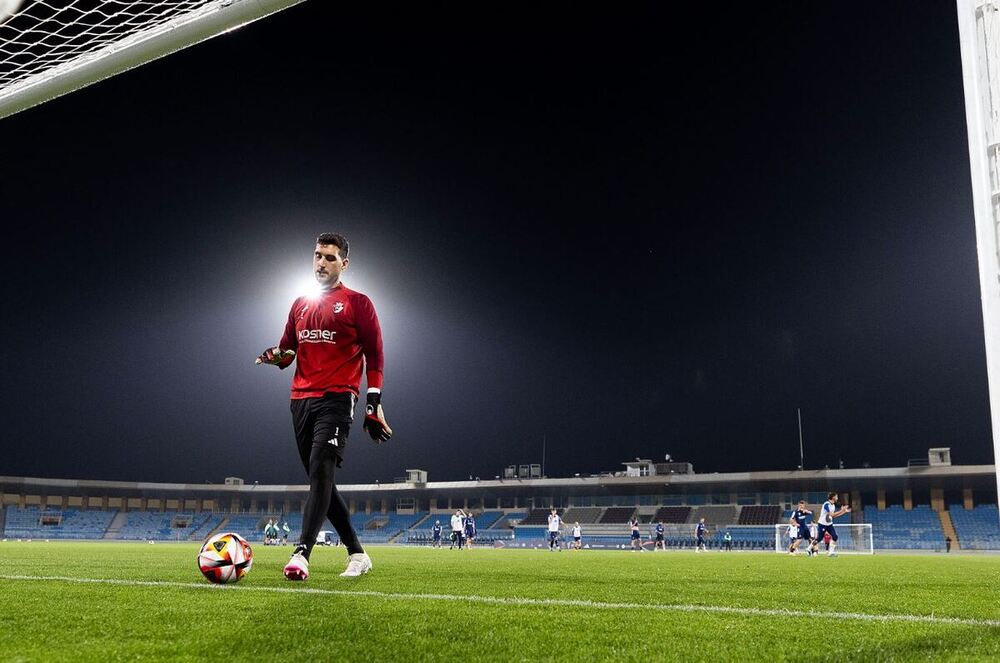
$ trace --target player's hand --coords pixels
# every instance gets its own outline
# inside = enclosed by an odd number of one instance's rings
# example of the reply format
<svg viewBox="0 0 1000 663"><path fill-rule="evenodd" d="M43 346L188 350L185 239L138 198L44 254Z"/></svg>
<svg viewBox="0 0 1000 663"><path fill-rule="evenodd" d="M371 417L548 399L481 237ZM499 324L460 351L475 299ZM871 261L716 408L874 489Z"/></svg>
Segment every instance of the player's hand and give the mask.
<svg viewBox="0 0 1000 663"><path fill-rule="evenodd" d="M278 347L273 347L267 349L256 358L255 364L286 365L294 358L296 354L294 350L284 350Z"/></svg>
<svg viewBox="0 0 1000 663"><path fill-rule="evenodd" d="M852 511L852 508L848 505L846 506L844 506L844 511L848 513Z"/></svg>
<svg viewBox="0 0 1000 663"><path fill-rule="evenodd" d="M388 440L392 437L392 430L386 421L385 416L380 401L381 394L377 392L369 392L366 398L366 416L363 424L363 428L377 445Z"/></svg>

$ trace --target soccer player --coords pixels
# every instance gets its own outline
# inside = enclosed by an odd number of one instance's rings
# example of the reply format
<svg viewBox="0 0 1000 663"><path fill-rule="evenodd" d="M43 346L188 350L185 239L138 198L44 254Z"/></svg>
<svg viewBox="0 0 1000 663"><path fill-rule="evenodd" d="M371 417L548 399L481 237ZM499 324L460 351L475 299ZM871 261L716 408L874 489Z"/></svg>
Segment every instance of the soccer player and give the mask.
<svg viewBox="0 0 1000 663"><path fill-rule="evenodd" d="M812 557L813 552L811 547L812 539L809 525L812 517L812 511L807 509L805 500L800 500L796 508L791 515L789 521L790 525L795 528L796 534L789 546L789 555L797 555L799 545L804 541L808 541L807 554Z"/></svg>
<svg viewBox="0 0 1000 663"><path fill-rule="evenodd" d="M633 517L629 522L630 532L630 538L631 550L634 551L638 550L644 552L641 541L641 534L639 526L639 522L637 517Z"/></svg>
<svg viewBox="0 0 1000 663"><path fill-rule="evenodd" d="M549 549L550 551L557 550L561 552L561 544L559 540L559 536L561 525L561 518L558 514L557 509L553 508L548 517Z"/></svg>
<svg viewBox="0 0 1000 663"><path fill-rule="evenodd" d="M836 557L835 551L838 538L834 525L834 519L851 511L851 506L844 506L838 510L836 508L838 497L837 492L830 492L820 511L817 536L811 541L811 549L814 554L818 554L818 549L819 541L829 534L830 539L828 557Z"/></svg>
<svg viewBox="0 0 1000 663"><path fill-rule="evenodd" d="M283 545L287 545L290 532L290 528L286 520L282 526L282 531Z"/></svg>
<svg viewBox="0 0 1000 663"><path fill-rule="evenodd" d="M572 535L574 539L574 550L581 550L581 545L582 533L581 528L578 522L575 522L572 531Z"/></svg>
<svg viewBox="0 0 1000 663"><path fill-rule="evenodd" d="M437 548L441 548L441 543L442 527L439 520L436 520L434 526L432 527L432 531L433 547Z"/></svg>
<svg viewBox="0 0 1000 663"><path fill-rule="evenodd" d="M727 530L724 535L723 540L725 550L731 552L732 550L732 537L731 533Z"/></svg>
<svg viewBox="0 0 1000 663"><path fill-rule="evenodd" d="M705 539L707 530L705 523L705 519L701 518L696 528L696 552L706 551L706 543Z"/></svg>
<svg viewBox="0 0 1000 663"><path fill-rule="evenodd" d="M655 530L655 536L654 551L658 550L665 551L664 534L664 529L662 521L656 523Z"/></svg>
<svg viewBox="0 0 1000 663"><path fill-rule="evenodd" d="M315 297L299 297L292 304L281 340L257 357L256 363L273 365L283 370L295 362L296 366L291 386L291 416L300 459L308 474L310 490L304 510L300 539L283 573L288 580L306 580L309 574L308 561L324 519L329 519L348 551L348 567L340 576L355 577L371 571L372 561L360 543L351 523L348 508L335 483L335 472L342 464L363 373L367 374L366 416L362 427L376 444L387 441L393 435L383 413L381 402L384 363L381 330L374 306L368 296L345 287L340 277L349 266L349 243L341 234L325 233L317 237L313 258L314 276L322 291Z"/></svg>
<svg viewBox="0 0 1000 663"><path fill-rule="evenodd" d="M451 517L450 523L451 527L451 544L449 549L453 549L457 545L459 549L463 549L464 539L463 533L464 525L464 512L459 508Z"/></svg>
<svg viewBox="0 0 1000 663"><path fill-rule="evenodd" d="M475 519L473 515L470 511L465 517L463 522L466 545L466 549L471 549L476 533Z"/></svg>

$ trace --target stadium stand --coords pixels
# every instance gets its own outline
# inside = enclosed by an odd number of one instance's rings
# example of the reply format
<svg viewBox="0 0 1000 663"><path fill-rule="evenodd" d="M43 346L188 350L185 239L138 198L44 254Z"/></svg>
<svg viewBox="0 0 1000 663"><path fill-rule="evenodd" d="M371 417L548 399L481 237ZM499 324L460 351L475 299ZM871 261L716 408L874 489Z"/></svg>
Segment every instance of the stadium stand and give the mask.
<svg viewBox="0 0 1000 663"><path fill-rule="evenodd" d="M1000 516L997 505L979 505L971 509L966 509L960 505L952 505L949 511L962 550L1000 550Z"/></svg>
<svg viewBox="0 0 1000 663"><path fill-rule="evenodd" d="M117 538L125 540L188 540L191 533L201 527L211 517L211 513L198 514L173 511L161 512L129 512L126 521Z"/></svg>
<svg viewBox="0 0 1000 663"><path fill-rule="evenodd" d="M220 526L225 518L223 514L211 514L200 525L192 530L188 537L191 541L204 541Z"/></svg>
<svg viewBox="0 0 1000 663"><path fill-rule="evenodd" d="M653 522L662 522L665 524L680 524L687 523L692 509L690 506L665 506L658 508L653 517Z"/></svg>
<svg viewBox="0 0 1000 663"><path fill-rule="evenodd" d="M492 528L504 515L503 511L496 510L494 511L483 511L482 513L475 516L476 524L478 530L486 530Z"/></svg>
<svg viewBox="0 0 1000 663"><path fill-rule="evenodd" d="M368 514L355 514L351 516L352 523L358 535L359 540L362 544L367 543L386 543L398 536L426 517L427 512L420 512L410 515L402 515L394 513L374 512ZM323 529L333 529L327 522Z"/></svg>
<svg viewBox="0 0 1000 663"><path fill-rule="evenodd" d="M693 509L688 522L692 523L696 523L704 517L706 525L717 526L724 526L736 524L737 514L737 507L729 505L725 506L721 505L713 505L709 506L700 506Z"/></svg>
<svg viewBox="0 0 1000 663"><path fill-rule="evenodd" d="M542 508L534 508L529 511L519 524L520 525L528 526L547 525L549 515L552 509ZM563 510L561 509L557 509L557 513L562 514Z"/></svg>
<svg viewBox="0 0 1000 663"><path fill-rule="evenodd" d="M268 520L277 520L282 523L281 514L269 513L262 514L229 514L218 526L218 530L238 533L250 542L262 542L264 538L263 529ZM293 531L290 538L300 532L300 527L293 526L289 521L290 527Z"/></svg>
<svg viewBox="0 0 1000 663"><path fill-rule="evenodd" d="M741 527L737 525L716 532L711 538L708 547L718 549L722 549L722 540L726 530L732 535L732 550L745 551L749 550L758 551L773 551L775 547L774 533L772 529L757 527Z"/></svg>
<svg viewBox="0 0 1000 663"><path fill-rule="evenodd" d="M42 509L32 506L21 509L12 507L8 508L4 529L4 536L10 538L49 538L72 539L99 539L103 537L117 511L81 510L72 508L63 510Z"/></svg>
<svg viewBox="0 0 1000 663"><path fill-rule="evenodd" d="M514 523L519 523L527 516L526 512L517 511L515 512L508 512L499 519L492 525L492 529L508 529L512 528Z"/></svg>
<svg viewBox="0 0 1000 663"><path fill-rule="evenodd" d="M772 525L781 522L787 522L787 518L782 520L783 510L780 505L748 505L742 507L739 514L738 524L743 525Z"/></svg>
<svg viewBox="0 0 1000 663"><path fill-rule="evenodd" d="M608 507L600 518L599 523L616 524L624 523L631 519L637 509L634 507Z"/></svg>
<svg viewBox="0 0 1000 663"><path fill-rule="evenodd" d="M200 541L219 531L236 531L254 543L263 541L263 525L270 519L290 525L289 543L297 541L301 527L301 514L160 511L149 512L66 508L62 509L6 505L2 527L4 538L157 540L162 541ZM694 523L702 516L710 526L708 547L720 550L726 529L733 535L733 549L769 551L774 549L773 523L785 523L792 513L777 505L715 505L707 506L659 506L651 520L665 522L667 549L690 549L694 547ZM872 524L875 549L903 549L944 550L944 534L938 514L925 504L907 510L899 505L880 510L871 507L853 512L859 521ZM430 526L436 519L441 520L447 540L449 513L400 515L390 511L352 514L352 521L363 543L430 543ZM582 523L584 546L604 548L628 548L627 521L637 510L630 507L571 507L564 512L563 536L565 541L573 521ZM510 525L525 521L530 514L522 511L487 510L477 516L479 544L543 546L548 537L546 525L549 508L532 510L538 525ZM1000 550L1000 519L995 503L968 509L953 504L949 511L962 550ZM648 541L648 526L643 527L643 541ZM322 529L333 530L328 521Z"/></svg>
<svg viewBox="0 0 1000 663"><path fill-rule="evenodd" d="M872 509L864 509L865 522L872 524L874 549L907 549L944 550L944 536L939 517L929 506L916 506L906 511L902 506L894 505L884 510Z"/></svg>
<svg viewBox="0 0 1000 663"><path fill-rule="evenodd" d="M572 524L576 522L583 524L598 523L604 509L603 507L573 507L566 510L563 516L563 521L568 524Z"/></svg>

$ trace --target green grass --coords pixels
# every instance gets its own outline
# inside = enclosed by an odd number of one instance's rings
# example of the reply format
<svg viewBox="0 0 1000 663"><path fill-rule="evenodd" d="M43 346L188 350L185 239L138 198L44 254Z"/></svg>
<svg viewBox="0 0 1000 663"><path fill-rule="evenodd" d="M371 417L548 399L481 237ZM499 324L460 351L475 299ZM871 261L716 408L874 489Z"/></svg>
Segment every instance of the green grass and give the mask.
<svg viewBox="0 0 1000 663"><path fill-rule="evenodd" d="M163 544L0 542L0 661L165 659L211 661L223 656L231 660L345 661L424 660L641 660L652 661L1000 660L1000 556L844 556L834 559L761 554L582 552L491 550L459 551L381 547L370 549L375 571L359 579L339 579L346 560L342 549L316 549L308 583L290 584L280 576L290 548L256 547L253 571L236 586L212 588L196 569L197 544ZM645 607L653 605L702 606L854 613L861 615L920 615L978 620L976 624L691 611ZM393 596L400 593L561 600L562 604L519 604ZM16 579L11 576L58 577L161 582L164 586ZM573 605L573 600L622 604L617 606ZM334 594L332 590L373 594Z"/></svg>

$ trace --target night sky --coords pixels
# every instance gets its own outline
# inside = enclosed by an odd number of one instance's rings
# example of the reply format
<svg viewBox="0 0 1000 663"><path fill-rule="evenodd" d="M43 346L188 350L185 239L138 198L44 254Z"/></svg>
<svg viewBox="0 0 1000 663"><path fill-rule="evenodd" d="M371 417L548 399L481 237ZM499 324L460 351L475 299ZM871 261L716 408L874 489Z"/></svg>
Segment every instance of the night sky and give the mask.
<svg viewBox="0 0 1000 663"><path fill-rule="evenodd" d="M698 472L791 469L799 463L796 407L802 410L806 467L900 466L934 446L950 446L956 463L993 463L955 3L733 3L586 12L568 3L543 10L525 5L350 9L316 0L0 122L2 214L6 236L0 406L4 423L0 475L216 483L231 475L263 483L303 483L287 410L291 372L253 365L254 356L279 339L290 304L310 275L315 236L340 231L353 243L345 284L371 296L382 322L386 353L384 410L397 435L380 448L354 430L340 482L388 481L412 467L428 470L431 481L495 476L505 465L543 462L550 477L611 470L636 457L690 461Z"/></svg>

